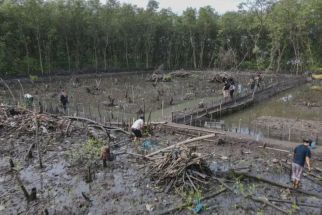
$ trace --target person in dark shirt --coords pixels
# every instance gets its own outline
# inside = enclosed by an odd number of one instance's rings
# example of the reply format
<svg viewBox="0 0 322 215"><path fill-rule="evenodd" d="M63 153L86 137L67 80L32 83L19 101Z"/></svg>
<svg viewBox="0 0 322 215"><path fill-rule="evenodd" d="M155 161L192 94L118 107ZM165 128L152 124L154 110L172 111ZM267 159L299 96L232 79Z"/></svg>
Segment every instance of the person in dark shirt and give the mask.
<svg viewBox="0 0 322 215"><path fill-rule="evenodd" d="M68 100L68 96L66 92L63 90L62 90L60 94L60 100L64 110L66 112Z"/></svg>
<svg viewBox="0 0 322 215"><path fill-rule="evenodd" d="M298 146L294 149L294 156L292 166L292 178L293 186L296 190L299 186L300 180L303 172L305 163L306 163L309 171L311 171L311 163L310 165L311 152L309 148L310 140L308 139L304 139L302 144Z"/></svg>
<svg viewBox="0 0 322 215"><path fill-rule="evenodd" d="M233 78L231 78L228 80L230 85L229 90L229 92L231 100L233 100L234 96L234 92L236 87L235 86L235 82Z"/></svg>

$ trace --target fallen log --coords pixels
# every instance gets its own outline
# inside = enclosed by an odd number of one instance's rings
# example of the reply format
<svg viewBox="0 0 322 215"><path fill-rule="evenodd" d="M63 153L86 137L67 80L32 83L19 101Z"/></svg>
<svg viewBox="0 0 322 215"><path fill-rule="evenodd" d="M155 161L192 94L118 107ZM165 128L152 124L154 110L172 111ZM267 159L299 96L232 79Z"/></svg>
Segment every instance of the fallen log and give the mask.
<svg viewBox="0 0 322 215"><path fill-rule="evenodd" d="M93 120L86 118L80 117L64 116L62 117L67 118L72 120L76 120L83 121L94 124L95 125L108 133L106 130L106 129L111 130L117 130L122 132L128 135L130 135L130 133L120 128L114 128L114 127L112 128L104 125Z"/></svg>
<svg viewBox="0 0 322 215"><path fill-rule="evenodd" d="M298 189L294 189L293 187L285 185L275 181L272 181L268 179L263 178L257 175L253 175L248 173L236 171L233 171L234 174L250 178L267 183L275 186L283 188L292 190L296 192L308 195L317 197L318 198L322 199L322 195L308 191L306 191Z"/></svg>
<svg viewBox="0 0 322 215"><path fill-rule="evenodd" d="M269 198L271 199L267 199L270 201L275 202L287 203L292 204L296 204L297 206L301 206L310 207L317 208L320 206L318 205L304 203L300 203L292 201L287 200L273 199Z"/></svg>
<svg viewBox="0 0 322 215"><path fill-rule="evenodd" d="M157 214L159 215L163 215L170 214L178 210L180 210L184 208L189 206L189 204L187 203L183 204L182 204L176 207L171 208L167 210L163 211ZM200 199L200 201L202 201L210 199L215 197L228 190L226 189L228 188L224 188L220 190L213 193L211 193Z"/></svg>
<svg viewBox="0 0 322 215"><path fill-rule="evenodd" d="M290 213L289 212L279 207L278 207L267 200L266 198L262 197L254 197L249 195L241 194L244 198L249 198L253 200L254 201L260 202L270 206L281 212L285 213L286 214ZM220 183L226 188L232 192L233 193L235 193L233 189L228 185L220 179L216 177L213 178L215 179Z"/></svg>
<svg viewBox="0 0 322 215"><path fill-rule="evenodd" d="M143 159L150 160L155 160L153 159L140 154L128 152L125 153L133 156L139 157Z"/></svg>
<svg viewBox="0 0 322 215"><path fill-rule="evenodd" d="M291 153L291 151L280 149L270 147L264 146L259 146L257 147L262 148L276 151L288 153Z"/></svg>
<svg viewBox="0 0 322 215"><path fill-rule="evenodd" d="M175 144L170 146L156 151L147 155L146 156L146 157L150 157L159 153L176 147L189 143L197 141L202 140L209 138L214 137L217 135L215 134L210 134L208 135L202 136L186 140Z"/></svg>

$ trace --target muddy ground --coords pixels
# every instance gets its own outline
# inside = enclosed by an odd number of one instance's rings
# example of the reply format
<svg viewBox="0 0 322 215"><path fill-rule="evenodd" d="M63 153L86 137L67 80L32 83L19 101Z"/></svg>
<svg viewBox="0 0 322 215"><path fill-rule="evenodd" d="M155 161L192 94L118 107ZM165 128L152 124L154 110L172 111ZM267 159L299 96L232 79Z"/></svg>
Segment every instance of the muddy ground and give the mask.
<svg viewBox="0 0 322 215"><path fill-rule="evenodd" d="M83 75L75 76L59 76L48 79L35 81L27 80L21 80L19 85L18 80L9 80L8 84L15 98L14 100L6 87L1 85L0 96L1 102L7 104L11 104L19 102L24 105L22 95L25 93L29 93L34 96L34 107L39 110L39 102L43 105L43 110L52 113L63 112L59 102L58 95L61 89L65 89L69 96L69 104L68 115L72 115L85 116L102 122L115 121L127 121L137 116L140 111L145 111L147 118L150 111L156 111L162 108L173 107L174 111L180 108L175 105L202 98L206 100L210 97L217 98L221 97L223 84L215 81L215 77L222 76L232 76L236 82L241 84L245 90L249 90L247 84L250 78L254 73L243 72L231 73L220 71L176 71L164 74L167 81L148 81L152 78L152 73L140 72L135 72L128 74L121 74L109 75L99 74L87 76ZM263 76L263 84L267 85L282 77L287 78L287 76L277 76L268 74ZM194 108L198 106L198 102L192 105ZM187 75L180 76L180 72Z"/></svg>
<svg viewBox="0 0 322 215"><path fill-rule="evenodd" d="M257 126L265 131L266 131L265 135L285 140L289 139L295 141L293 140L301 141L305 138L309 138L315 141L321 140L322 136L321 137L322 123L321 121L306 120L287 118L267 116L262 116L253 121L252 122L253 126Z"/></svg>
<svg viewBox="0 0 322 215"><path fill-rule="evenodd" d="M42 120L42 127L37 135L33 126L26 127L26 120L16 124L0 124L0 150L1 155L0 166L0 214L39 214L47 212L51 214L157 214L170 208L175 207L188 200L191 196L176 192L165 193L162 186L156 187L148 176L149 167L148 161L127 153L145 154L170 145L202 133L170 128L160 125L154 127L151 136L146 136L144 140L149 140L154 143L150 150L143 147L143 140L137 144L131 141L128 135L117 129L109 128L114 140L110 140L98 129L93 130L85 123L74 121L66 131L69 121L55 122L55 116L32 115ZM248 196L265 198L271 201L275 199L311 205L296 207L294 203L273 203L278 207L290 213L297 214L319 214L322 203L321 197L313 197L314 193L318 195L322 192L322 187L319 181L322 175L318 170L313 170L311 178L304 177L301 190L310 191L313 195L304 195L289 189L278 187L249 178L231 174L231 169L239 169L250 174L260 176L285 185L290 185L290 173L288 162L292 161L292 154L283 152L260 148L256 141L247 141L220 135L210 140L194 142L187 146L195 146L202 157L208 156L206 160L213 170L214 175L220 178L232 188L234 192L226 191L215 197L208 200L202 201L203 209L202 214L281 214L281 212L267 205L252 201ZM110 143L116 160L108 162L107 168L103 167L97 150L102 145L89 141L97 134L103 144ZM29 192L33 187L37 187L37 200L27 202L25 197L17 181L18 176ZM211 192L221 190L223 186L210 178L205 189L200 188L203 197ZM26 153L37 136L40 146L32 149L33 158L26 158ZM22 116L3 114L0 119L13 122ZM177 210L175 214L192 214L188 206L181 211ZM314 167L321 166L321 162L315 158ZM39 165L39 153L42 157L43 169ZM11 169L9 163L11 158L15 166Z"/></svg>

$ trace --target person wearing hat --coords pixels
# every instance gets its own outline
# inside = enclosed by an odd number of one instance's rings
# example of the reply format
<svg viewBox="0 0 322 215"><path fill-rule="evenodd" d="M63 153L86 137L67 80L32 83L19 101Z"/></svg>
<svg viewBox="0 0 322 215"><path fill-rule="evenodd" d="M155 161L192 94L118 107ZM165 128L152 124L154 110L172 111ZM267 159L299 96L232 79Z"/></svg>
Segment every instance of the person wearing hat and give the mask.
<svg viewBox="0 0 322 215"><path fill-rule="evenodd" d="M142 137L142 132L144 125L144 116L140 116L140 118L135 121L131 127L131 129L135 136L134 141L140 140L138 139Z"/></svg>
<svg viewBox="0 0 322 215"><path fill-rule="evenodd" d="M311 140L307 139L303 139L303 144L297 146L294 150L294 156L292 164L292 176L293 188L297 189L299 186L302 174L304 170L305 163L306 163L309 171L311 171L311 163L310 165L311 152L309 147Z"/></svg>

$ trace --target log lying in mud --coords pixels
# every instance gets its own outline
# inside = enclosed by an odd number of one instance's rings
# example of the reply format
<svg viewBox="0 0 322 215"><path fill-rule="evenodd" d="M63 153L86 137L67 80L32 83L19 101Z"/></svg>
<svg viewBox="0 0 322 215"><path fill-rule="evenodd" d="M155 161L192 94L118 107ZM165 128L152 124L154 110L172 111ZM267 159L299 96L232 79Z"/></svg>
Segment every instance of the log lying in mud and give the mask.
<svg viewBox="0 0 322 215"><path fill-rule="evenodd" d="M292 204L296 204L298 206L303 206L308 207L317 208L320 206L318 205L304 203L300 203L292 201L286 200L277 199L273 199L269 198L268 200L272 202L278 202Z"/></svg>
<svg viewBox="0 0 322 215"><path fill-rule="evenodd" d="M171 208L166 210L159 213L158 214L158 215L162 215L171 214L178 210L182 210L184 208L189 206L189 204L187 203L183 204L182 204L176 207ZM226 189L228 188L224 188L220 190L212 193L210 193L204 197L199 200L202 201L210 199L215 197L228 190Z"/></svg>
<svg viewBox="0 0 322 215"><path fill-rule="evenodd" d="M150 157L164 151L174 148L178 147L182 145L197 141L206 139L211 138L216 136L216 134L208 134L210 135L206 135L190 139L180 142L170 146L156 151L147 155L146 157Z"/></svg>
<svg viewBox="0 0 322 215"><path fill-rule="evenodd" d="M95 121L87 118L80 117L64 116L64 118L67 118L73 120L83 121L93 124L92 127L98 127L102 129L103 131L108 132L105 130L116 130L124 133L128 135L130 134L129 132L122 130L124 129L118 128L111 128Z"/></svg>
<svg viewBox="0 0 322 215"><path fill-rule="evenodd" d="M253 200L254 201L260 202L265 204L266 205L267 205L274 208L275 209L285 214L289 214L289 212L279 207L278 207L270 202L270 201L263 197L256 197L248 195L242 194L241 195L245 198L249 198ZM222 184L222 185L233 193L234 193L234 191L231 187L231 186L228 185L221 180L221 179L214 177L215 180Z"/></svg>
<svg viewBox="0 0 322 215"><path fill-rule="evenodd" d="M313 192L301 190L302 189L294 189L293 187L285 185L281 183L274 181L269 180L257 175L251 175L253 174L237 171L233 171L234 174L250 178L267 183L272 185L275 186L283 188L292 190L296 192L308 195L318 197L316 198L322 199L322 195Z"/></svg>

